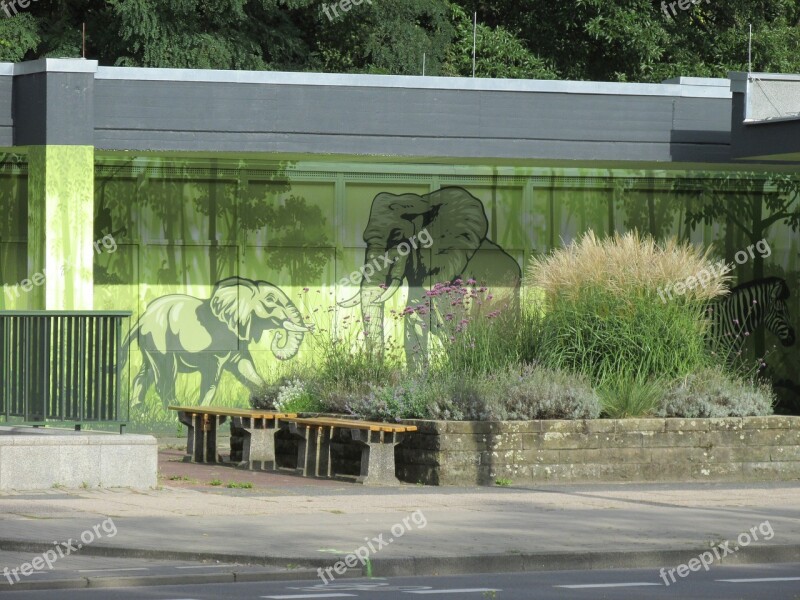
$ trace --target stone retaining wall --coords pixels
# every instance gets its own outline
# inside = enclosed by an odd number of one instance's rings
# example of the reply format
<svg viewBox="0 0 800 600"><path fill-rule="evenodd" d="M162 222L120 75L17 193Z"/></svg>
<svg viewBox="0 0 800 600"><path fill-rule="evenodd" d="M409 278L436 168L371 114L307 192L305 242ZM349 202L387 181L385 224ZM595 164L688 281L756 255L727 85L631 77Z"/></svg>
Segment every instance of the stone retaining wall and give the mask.
<svg viewBox="0 0 800 600"><path fill-rule="evenodd" d="M407 421L418 426L420 431L409 435L396 451L398 477L405 482L435 485L493 484L497 478L505 478L517 483L570 482L742 481L785 480L800 479L800 417L772 416L716 419L644 419L565 421L485 422Z"/></svg>

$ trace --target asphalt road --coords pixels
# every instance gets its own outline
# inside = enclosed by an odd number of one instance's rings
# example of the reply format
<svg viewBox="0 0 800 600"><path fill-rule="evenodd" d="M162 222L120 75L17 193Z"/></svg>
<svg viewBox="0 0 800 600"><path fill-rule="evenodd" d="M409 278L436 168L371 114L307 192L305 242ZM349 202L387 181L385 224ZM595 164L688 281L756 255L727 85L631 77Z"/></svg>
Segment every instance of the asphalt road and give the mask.
<svg viewBox="0 0 800 600"><path fill-rule="evenodd" d="M738 600L800 600L800 564L777 564L773 565L717 566L708 571L691 572L688 576L666 586L656 569L540 572L511 574L481 574L461 576L375 579L351 579L323 584L319 579L312 581L187 585L151 587L4 592L0 593L0 599L85 600L102 599L127 600L217 600L221 598L289 600L340 598L370 598L390 600L411 600L415 598L435 598L519 600L580 600L584 599L637 600L668 598Z"/></svg>

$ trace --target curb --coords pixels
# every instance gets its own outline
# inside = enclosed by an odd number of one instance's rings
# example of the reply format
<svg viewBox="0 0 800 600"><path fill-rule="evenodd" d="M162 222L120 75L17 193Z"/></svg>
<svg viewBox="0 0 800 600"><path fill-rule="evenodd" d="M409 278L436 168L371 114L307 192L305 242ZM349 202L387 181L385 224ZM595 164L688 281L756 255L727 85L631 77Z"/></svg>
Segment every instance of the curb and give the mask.
<svg viewBox="0 0 800 600"><path fill-rule="evenodd" d="M312 579L317 577L317 572L313 570L297 570L278 572L237 572L184 575L121 576L99 577L77 577L69 579L59 579L39 581L21 581L12 585L5 582L0 583L0 592L36 590L79 589L119 588L153 586L207 584L227 584L241 582L287 581ZM355 574L345 574L342 578L362 576L360 571Z"/></svg>
<svg viewBox="0 0 800 600"><path fill-rule="evenodd" d="M527 554L489 555L395 559L383 559L377 558L372 560L373 575L383 577L455 575L481 573L506 573L536 571L593 570L607 569L666 568L682 564L708 550L707 546L683 550L662 550L591 552L587 553L563 552ZM724 559L724 564L736 564L793 563L800 562L800 544L779 546L749 546Z"/></svg>
<svg viewBox="0 0 800 600"><path fill-rule="evenodd" d="M371 559L372 575L378 577L444 576L483 573L504 573L536 571L589 570L624 568L660 568L682 564L708 550L705 546L686 549L594 552L583 553L569 552L503 554L438 557ZM0 581L0 591L19 590L149 586L200 583L225 583L316 579L318 567L329 567L342 558L332 554L320 559L258 555L119 548L96 546L86 546L82 551L83 555L103 557L190 561L195 562L210 561L233 562L250 565L281 567L288 570L277 572L236 572L183 575L168 575L76 578L59 580L21 582L11 585ZM800 544L791 545L749 546L723 559L724 564L749 564L800 563ZM0 550L40 553L51 548L51 544L0 539ZM352 568L340 577L350 578L363 576L361 569Z"/></svg>

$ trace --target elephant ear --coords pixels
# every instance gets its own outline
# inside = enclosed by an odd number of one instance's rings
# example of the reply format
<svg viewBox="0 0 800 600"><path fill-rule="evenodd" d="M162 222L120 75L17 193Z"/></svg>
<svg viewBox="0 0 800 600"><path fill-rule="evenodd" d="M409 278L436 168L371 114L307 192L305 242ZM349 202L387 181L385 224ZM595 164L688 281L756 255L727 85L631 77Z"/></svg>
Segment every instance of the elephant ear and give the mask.
<svg viewBox="0 0 800 600"><path fill-rule="evenodd" d="M388 248L392 246L392 241L400 241L412 235L416 232L412 221L416 215L426 211L430 208L421 196L414 194L397 195L386 192L382 192L375 197L371 207L369 220L364 232L363 238L368 247Z"/></svg>
<svg viewBox="0 0 800 600"><path fill-rule="evenodd" d="M210 299L211 310L215 317L225 323L230 330L242 340L249 340L252 317L258 290L257 283L251 280L238 277L232 277L218 282Z"/></svg>
<svg viewBox="0 0 800 600"><path fill-rule="evenodd" d="M482 202L462 187L447 187L429 194L429 202L435 210L435 218L425 225L434 243L431 251L429 272L435 282L451 280L462 275L471 259L487 238L488 222Z"/></svg>

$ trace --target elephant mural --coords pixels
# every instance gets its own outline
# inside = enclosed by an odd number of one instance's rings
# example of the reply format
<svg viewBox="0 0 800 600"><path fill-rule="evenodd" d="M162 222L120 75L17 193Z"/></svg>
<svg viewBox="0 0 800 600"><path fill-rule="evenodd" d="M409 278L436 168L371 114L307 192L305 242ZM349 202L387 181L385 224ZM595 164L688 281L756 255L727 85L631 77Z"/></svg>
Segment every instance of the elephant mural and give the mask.
<svg viewBox="0 0 800 600"><path fill-rule="evenodd" d="M255 368L248 346L251 341L258 341L266 331L277 331L271 343L271 351L278 360L288 360L296 355L308 329L298 310L281 289L267 282L231 277L217 283L210 298L204 299L178 294L163 296L151 302L125 340L120 364L125 365L132 340L137 339L142 357L142 365L133 382L132 397L134 406L142 402L148 389L154 384L163 404L175 400L176 374L199 372L201 376L199 403L206 406L213 400L223 371L227 369L253 393L265 384Z"/></svg>
<svg viewBox="0 0 800 600"><path fill-rule="evenodd" d="M428 291L434 284L473 279L493 290L496 306L518 305L521 276L521 270L515 259L487 237L488 221L482 202L462 187L446 187L425 195L380 193L374 198L363 238L367 246L363 273L373 273L362 278L359 293L339 305L346 308L360 305L367 341L371 347L383 348L384 305L405 282L408 286L408 307L427 300ZM427 358L429 329L436 329L436 322L426 327L418 313L405 312L404 319L404 348L408 364L418 364ZM421 245L415 240L430 240L429 244Z"/></svg>

